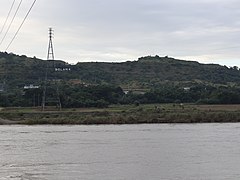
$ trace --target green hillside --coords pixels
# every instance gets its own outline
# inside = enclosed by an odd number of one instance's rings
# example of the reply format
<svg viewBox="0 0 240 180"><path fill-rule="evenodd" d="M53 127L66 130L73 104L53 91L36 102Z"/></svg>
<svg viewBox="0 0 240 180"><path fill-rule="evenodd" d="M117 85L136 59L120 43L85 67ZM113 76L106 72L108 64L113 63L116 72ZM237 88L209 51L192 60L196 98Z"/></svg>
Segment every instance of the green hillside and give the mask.
<svg viewBox="0 0 240 180"><path fill-rule="evenodd" d="M215 64L201 64L197 62L178 60L167 57L151 56L139 58L137 61L129 61L121 63L90 62L78 63L75 65L70 65L62 61L46 61L35 58L29 58L25 56L19 56L14 54L0 53L0 76L2 83L5 82L9 88L20 88L27 84L36 84L40 85L43 81L45 77L46 69L48 69L48 79L55 79L67 81L76 81L88 84L108 84L120 86L124 88L150 88L165 84L181 84L184 86L190 86L193 84L227 84L231 83L238 84L240 81L240 72L237 67L229 68L228 67ZM55 70L57 67L58 71Z"/></svg>
<svg viewBox="0 0 240 180"><path fill-rule="evenodd" d="M172 58L164 57L157 57L159 56L151 57L147 57L139 58L138 61L119 63L78 63L75 67L76 72L82 80L87 81L93 82L95 79L97 83L110 83L123 86L124 87L132 86L136 86L136 88L144 88L152 87L156 86L160 84L171 83L184 84L201 83L224 84L232 82L238 83L240 79L240 72L237 67L233 68L212 64L201 64L197 62L177 60Z"/></svg>
<svg viewBox="0 0 240 180"><path fill-rule="evenodd" d="M178 60L169 57L149 56L140 58L136 61L129 61L121 63L88 62L71 65L63 61L49 61L33 58L0 52L0 106L10 107L15 106L40 106L42 102L43 92L46 74L48 81L47 97L51 99L56 96L56 89L59 89L59 97L63 107L105 107L111 104L126 104L171 103L178 103L182 102L191 103L218 104L236 104L240 103L240 72L237 67L229 67L213 64L201 64L197 62ZM38 88L23 88L30 85ZM49 104L50 107L55 104Z"/></svg>

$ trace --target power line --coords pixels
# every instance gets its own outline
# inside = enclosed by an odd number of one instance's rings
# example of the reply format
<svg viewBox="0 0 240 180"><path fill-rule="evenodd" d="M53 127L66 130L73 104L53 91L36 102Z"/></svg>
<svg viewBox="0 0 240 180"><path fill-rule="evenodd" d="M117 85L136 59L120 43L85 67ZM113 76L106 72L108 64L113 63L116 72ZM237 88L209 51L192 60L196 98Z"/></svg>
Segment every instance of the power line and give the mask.
<svg viewBox="0 0 240 180"><path fill-rule="evenodd" d="M2 44L7 35L14 20L18 12L23 0L21 0L18 6L12 19L8 27L6 32L5 33L5 34L0 43L0 46Z"/></svg>
<svg viewBox="0 0 240 180"><path fill-rule="evenodd" d="M23 20L17 31L12 39L7 47L5 51L9 50L8 49L11 45L14 40L22 27L24 23L31 11L33 7L37 0L34 0L34 1L31 6Z"/></svg>
<svg viewBox="0 0 240 180"><path fill-rule="evenodd" d="M10 15L16 0L14 0L11 6L6 19L5 20L3 27L1 28L0 35L1 35L5 27Z"/></svg>

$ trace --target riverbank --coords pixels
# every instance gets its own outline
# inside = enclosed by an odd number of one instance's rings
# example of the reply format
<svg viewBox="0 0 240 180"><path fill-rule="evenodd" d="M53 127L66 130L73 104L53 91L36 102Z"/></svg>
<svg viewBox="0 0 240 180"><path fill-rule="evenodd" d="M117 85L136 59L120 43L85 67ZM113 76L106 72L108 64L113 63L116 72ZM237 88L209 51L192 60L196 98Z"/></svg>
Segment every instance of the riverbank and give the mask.
<svg viewBox="0 0 240 180"><path fill-rule="evenodd" d="M133 105L118 105L103 109L93 108L68 109L64 109L61 111L54 109L49 109L43 112L38 108L5 108L0 111L0 125L9 124L25 124L29 125L40 124L129 124L152 123L213 123L236 122L240 122L240 105L195 105L189 104L185 105L173 104L151 104L149 105L141 105L137 106Z"/></svg>

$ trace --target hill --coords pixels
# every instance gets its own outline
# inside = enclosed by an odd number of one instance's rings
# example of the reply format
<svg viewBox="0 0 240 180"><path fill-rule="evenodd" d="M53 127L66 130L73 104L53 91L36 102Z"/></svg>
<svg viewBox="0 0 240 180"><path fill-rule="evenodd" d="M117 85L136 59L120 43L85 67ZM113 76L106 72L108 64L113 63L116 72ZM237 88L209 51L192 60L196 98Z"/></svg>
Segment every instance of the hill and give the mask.
<svg viewBox="0 0 240 180"><path fill-rule="evenodd" d="M42 104L44 95L44 87L46 76L48 80L46 95L48 106L55 106L56 98L56 94L58 94L58 100L60 100L62 107L69 107L73 108L84 107L106 107L111 104L133 104L137 105L141 104L158 103L192 103L215 104L236 104L240 103L240 72L238 67L228 67L215 64L202 64L192 61L185 61L167 57L152 56L142 57L135 61L129 61L121 63L88 62L71 65L63 61L48 61L35 58L30 58L22 54L22 56L0 52L0 106L9 107L22 107L39 106Z"/></svg>
<svg viewBox="0 0 240 180"><path fill-rule="evenodd" d="M94 80L98 83L110 83L120 85L124 87L144 87L148 88L167 83L188 84L197 83L226 84L231 82L238 83L240 79L240 72L237 67L231 68L215 64L201 64L197 62L179 60L172 58L155 56L155 57L148 56L140 58L136 61L120 63L101 63L97 62L85 63L79 63L75 66L76 70L79 74L79 77L85 80L92 81Z"/></svg>
<svg viewBox="0 0 240 180"><path fill-rule="evenodd" d="M230 67L213 64L203 64L193 61L187 61L166 57L152 56L142 57L135 61L129 61L121 63L90 62L78 63L75 65L71 65L63 61L48 61L35 58L30 58L23 55L21 56L4 52L0 52L0 75L1 83L5 83L10 89L21 88L27 84L41 85L44 79L45 79L46 69L48 69L48 79L55 79L74 82L72 83L99 84L109 84L123 87L124 88L150 88L157 87L163 84L176 84L184 86L190 86L193 84L209 84L213 85L220 84L224 85L231 84L238 84L240 81L240 72L237 67Z"/></svg>

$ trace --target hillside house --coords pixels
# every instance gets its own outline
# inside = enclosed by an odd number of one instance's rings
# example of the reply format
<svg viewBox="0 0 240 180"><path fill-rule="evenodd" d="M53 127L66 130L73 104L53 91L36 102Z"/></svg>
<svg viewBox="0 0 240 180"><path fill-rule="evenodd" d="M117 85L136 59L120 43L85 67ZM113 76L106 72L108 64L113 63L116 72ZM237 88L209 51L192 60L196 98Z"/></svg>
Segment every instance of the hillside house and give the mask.
<svg viewBox="0 0 240 180"><path fill-rule="evenodd" d="M24 89L37 89L41 87L37 85L35 85L29 84L31 85L26 85L25 84Z"/></svg>

